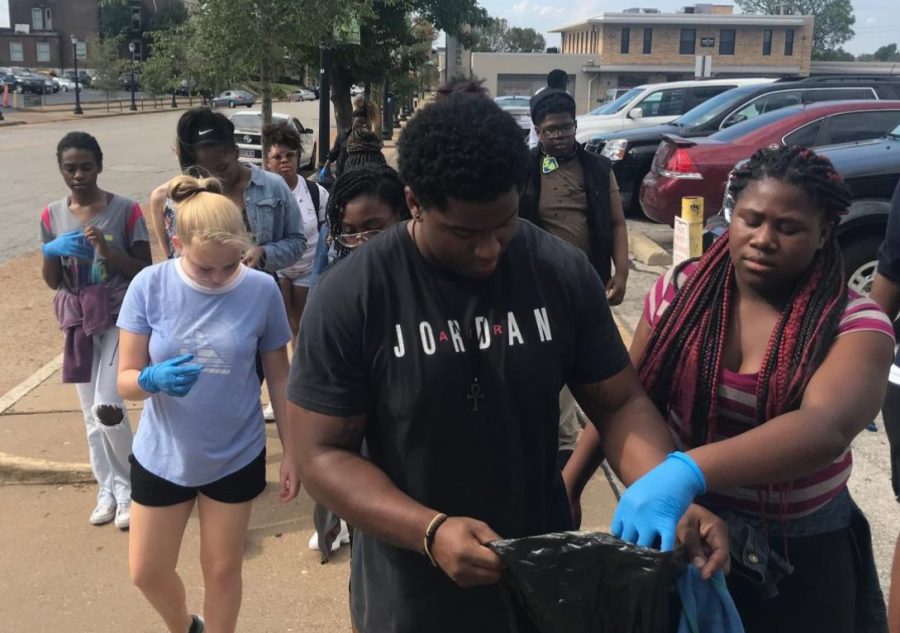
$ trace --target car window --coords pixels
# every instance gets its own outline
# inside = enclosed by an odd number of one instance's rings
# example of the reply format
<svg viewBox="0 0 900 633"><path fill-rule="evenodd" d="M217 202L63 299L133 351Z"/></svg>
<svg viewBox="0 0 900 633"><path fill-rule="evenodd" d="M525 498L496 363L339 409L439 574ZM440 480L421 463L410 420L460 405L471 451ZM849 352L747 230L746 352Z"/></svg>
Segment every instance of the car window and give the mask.
<svg viewBox="0 0 900 633"><path fill-rule="evenodd" d="M793 106L758 116L751 119L734 125L719 131L710 137L722 142L733 142L750 133L752 133L781 119L801 111L801 106Z"/></svg>
<svg viewBox="0 0 900 633"><path fill-rule="evenodd" d="M752 119L760 115L775 111L788 106L799 105L803 102L800 91L784 91L763 95L751 101L727 117L720 127L725 128Z"/></svg>
<svg viewBox="0 0 900 633"><path fill-rule="evenodd" d="M678 116L684 113L684 89L675 89L671 90L664 90L652 92L644 99L638 103L636 107L640 107L644 117L671 116Z"/></svg>
<svg viewBox="0 0 900 633"><path fill-rule="evenodd" d="M261 128L262 117L258 114L235 114L230 119L236 129L246 130L251 131L260 130Z"/></svg>
<svg viewBox="0 0 900 633"><path fill-rule="evenodd" d="M818 120L801 127L786 135L783 140L786 146L790 146L815 147L818 143L819 136L823 125L823 120Z"/></svg>
<svg viewBox="0 0 900 633"><path fill-rule="evenodd" d="M827 143L832 144L849 143L884 137L900 123L900 110L885 110L883 111L853 112L835 115L829 118L829 130Z"/></svg>
<svg viewBox="0 0 900 633"><path fill-rule="evenodd" d="M525 97L519 97L507 98L505 97L496 99L496 103L502 108L530 108L530 99Z"/></svg>
<svg viewBox="0 0 900 633"><path fill-rule="evenodd" d="M698 105L722 93L735 87L734 85L712 85L708 86L698 86L690 89L693 103Z"/></svg>
<svg viewBox="0 0 900 633"><path fill-rule="evenodd" d="M734 107L736 103L741 103L746 96L756 92L759 86L746 86L731 89L714 97L692 109L672 123L680 127L700 127L725 115Z"/></svg>
<svg viewBox="0 0 900 633"><path fill-rule="evenodd" d="M619 97L611 102L603 105L591 111L589 115L608 115L617 113L627 106L630 102L642 93L644 89L639 87L629 90Z"/></svg>
<svg viewBox="0 0 900 633"><path fill-rule="evenodd" d="M836 88L827 88L807 90L803 91L802 98L804 103L809 103L825 101L850 100L871 100L878 99L873 89L867 87L855 88Z"/></svg>

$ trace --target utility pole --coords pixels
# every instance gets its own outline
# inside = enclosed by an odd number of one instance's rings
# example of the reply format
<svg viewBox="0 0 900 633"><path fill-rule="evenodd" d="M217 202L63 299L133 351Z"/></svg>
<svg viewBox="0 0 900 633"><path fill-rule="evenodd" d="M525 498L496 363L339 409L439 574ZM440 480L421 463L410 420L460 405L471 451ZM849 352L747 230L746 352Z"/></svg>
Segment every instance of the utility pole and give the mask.
<svg viewBox="0 0 900 633"><path fill-rule="evenodd" d="M325 44L321 44L320 50L319 87L318 162L319 167L324 166L331 145L330 140L330 75L332 59L332 50Z"/></svg>

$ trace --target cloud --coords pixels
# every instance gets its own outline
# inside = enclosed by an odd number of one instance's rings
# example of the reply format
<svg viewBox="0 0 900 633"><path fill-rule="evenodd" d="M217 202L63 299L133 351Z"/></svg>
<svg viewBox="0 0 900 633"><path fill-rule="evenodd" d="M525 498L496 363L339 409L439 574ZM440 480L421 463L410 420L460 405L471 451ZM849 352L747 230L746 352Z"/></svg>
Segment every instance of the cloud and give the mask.
<svg viewBox="0 0 900 633"><path fill-rule="evenodd" d="M874 17L870 17L866 19L865 24L868 25L874 25L879 23L878 19Z"/></svg>

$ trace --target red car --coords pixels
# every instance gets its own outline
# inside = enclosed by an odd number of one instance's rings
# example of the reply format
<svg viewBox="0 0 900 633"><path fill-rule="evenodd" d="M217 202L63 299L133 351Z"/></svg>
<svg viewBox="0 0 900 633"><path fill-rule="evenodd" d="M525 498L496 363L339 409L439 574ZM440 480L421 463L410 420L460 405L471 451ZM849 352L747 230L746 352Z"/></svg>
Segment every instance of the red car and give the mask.
<svg viewBox="0 0 900 633"><path fill-rule="evenodd" d="M665 137L656 152L651 170L644 179L640 191L640 202L645 215L658 222L673 225L675 216L680 213L682 196L703 196L705 217L715 215L721 208L728 174L737 163L750 157L759 148L780 145L799 145L812 148L828 145L850 144L882 137L900 124L900 101L870 101L819 102L807 105L787 107L758 116L704 138L684 138L671 135Z"/></svg>

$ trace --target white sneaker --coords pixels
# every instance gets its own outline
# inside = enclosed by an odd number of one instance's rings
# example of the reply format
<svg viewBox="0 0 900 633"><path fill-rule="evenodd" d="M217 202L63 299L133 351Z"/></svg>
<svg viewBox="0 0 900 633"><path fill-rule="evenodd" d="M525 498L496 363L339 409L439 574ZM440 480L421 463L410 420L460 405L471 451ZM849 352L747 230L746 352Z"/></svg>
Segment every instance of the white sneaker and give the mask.
<svg viewBox="0 0 900 633"><path fill-rule="evenodd" d="M331 550L333 552L338 550L341 546L350 542L350 537L348 527L345 521L342 518L340 522L341 527L340 531L334 542L332 543ZM318 551L318 533L314 532L308 543L308 548L313 551Z"/></svg>
<svg viewBox="0 0 900 633"><path fill-rule="evenodd" d="M102 502L97 505L91 514L89 520L92 525L103 525L112 521L116 518L117 509L116 505L113 503Z"/></svg>
<svg viewBox="0 0 900 633"><path fill-rule="evenodd" d="M130 526L130 504L121 504L116 507L114 523L115 527L121 530L128 530Z"/></svg>
<svg viewBox="0 0 900 633"><path fill-rule="evenodd" d="M274 410L271 404L267 404L263 409L263 413L265 421L270 422L275 421L275 415Z"/></svg>

